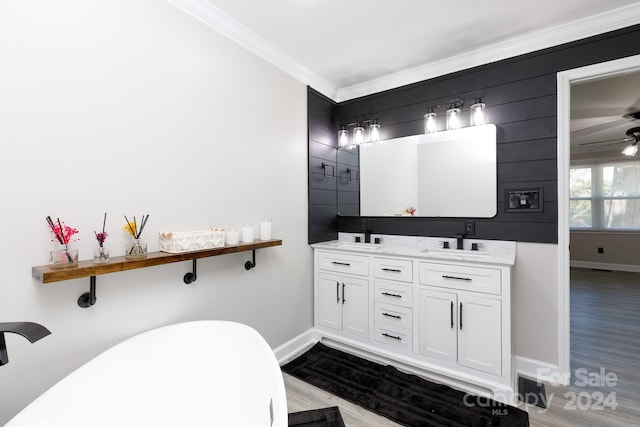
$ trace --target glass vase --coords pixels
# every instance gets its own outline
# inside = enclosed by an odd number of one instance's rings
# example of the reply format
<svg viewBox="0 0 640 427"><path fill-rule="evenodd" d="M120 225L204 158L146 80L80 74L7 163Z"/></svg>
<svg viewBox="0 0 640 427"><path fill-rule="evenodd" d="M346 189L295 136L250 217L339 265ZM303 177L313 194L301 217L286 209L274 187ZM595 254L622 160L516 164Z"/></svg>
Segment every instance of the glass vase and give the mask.
<svg viewBox="0 0 640 427"><path fill-rule="evenodd" d="M134 239L133 241L125 246L125 255L126 259L137 259L146 258L147 254L147 244L142 242L138 239Z"/></svg>
<svg viewBox="0 0 640 427"><path fill-rule="evenodd" d="M78 249L72 249L67 245L61 245L57 250L50 251L50 268L54 269L73 268L78 266Z"/></svg>
<svg viewBox="0 0 640 427"><path fill-rule="evenodd" d="M103 246L99 246L95 252L94 251L94 256L93 260L95 264L107 263L109 260L109 251Z"/></svg>

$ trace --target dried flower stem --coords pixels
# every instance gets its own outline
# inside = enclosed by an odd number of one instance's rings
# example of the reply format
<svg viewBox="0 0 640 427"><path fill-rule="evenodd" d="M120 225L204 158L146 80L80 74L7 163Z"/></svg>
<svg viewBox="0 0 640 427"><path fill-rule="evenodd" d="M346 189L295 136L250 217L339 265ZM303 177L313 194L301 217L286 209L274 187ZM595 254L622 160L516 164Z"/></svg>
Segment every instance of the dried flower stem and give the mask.
<svg viewBox="0 0 640 427"><path fill-rule="evenodd" d="M50 216L46 216L46 220L51 230L59 244L65 246L65 253L69 263L73 263L73 260L67 250L70 237L78 231L67 227L68 231L65 235L64 229L59 218L57 218L57 228Z"/></svg>

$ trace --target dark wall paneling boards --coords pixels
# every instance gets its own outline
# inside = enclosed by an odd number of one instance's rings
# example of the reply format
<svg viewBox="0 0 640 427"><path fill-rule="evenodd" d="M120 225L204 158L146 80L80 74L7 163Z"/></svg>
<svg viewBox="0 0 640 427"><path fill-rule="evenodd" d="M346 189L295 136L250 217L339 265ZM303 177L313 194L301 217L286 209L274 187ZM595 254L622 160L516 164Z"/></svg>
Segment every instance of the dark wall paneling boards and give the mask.
<svg viewBox="0 0 640 427"><path fill-rule="evenodd" d="M337 143L337 127L334 116L335 103L312 89L308 88L308 208L308 239L310 243L337 239L337 161L336 157ZM322 163L328 166L323 169Z"/></svg>
<svg viewBox="0 0 640 427"><path fill-rule="evenodd" d="M388 139L423 133L423 116L429 108L437 108L440 129L444 127L444 113L450 99L456 97L465 100L463 112L468 115L468 108L475 98L481 97L486 104L488 120L497 126L498 199L497 214L494 218L412 218L382 217L368 218L370 230L376 233L428 236L449 236L463 232L464 219L476 220L476 238L548 243L557 243L557 72L634 55L640 54L640 24L627 28L438 77L334 105L335 135L340 125L373 117L378 119L382 127L382 139ZM521 189L542 187L544 196L544 212L505 212L505 189ZM360 232L360 219L351 210L341 215L337 224L340 231Z"/></svg>
<svg viewBox="0 0 640 427"><path fill-rule="evenodd" d="M340 215L359 215L360 211L359 150L356 148L352 150L342 149L337 150L338 178L338 188L337 192L338 200L338 209L337 213Z"/></svg>

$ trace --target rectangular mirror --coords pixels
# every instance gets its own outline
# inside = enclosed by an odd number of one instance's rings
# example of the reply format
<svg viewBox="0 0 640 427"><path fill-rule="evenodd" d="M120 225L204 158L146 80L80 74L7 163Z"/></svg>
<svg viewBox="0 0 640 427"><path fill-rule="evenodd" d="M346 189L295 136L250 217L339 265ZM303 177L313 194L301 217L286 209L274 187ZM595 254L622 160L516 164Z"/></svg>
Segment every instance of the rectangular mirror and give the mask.
<svg viewBox="0 0 640 427"><path fill-rule="evenodd" d="M410 208L415 208L414 216L431 217L445 217L490 218L497 214L496 126L491 124L405 137L360 146L360 203L362 216L391 216L409 215Z"/></svg>

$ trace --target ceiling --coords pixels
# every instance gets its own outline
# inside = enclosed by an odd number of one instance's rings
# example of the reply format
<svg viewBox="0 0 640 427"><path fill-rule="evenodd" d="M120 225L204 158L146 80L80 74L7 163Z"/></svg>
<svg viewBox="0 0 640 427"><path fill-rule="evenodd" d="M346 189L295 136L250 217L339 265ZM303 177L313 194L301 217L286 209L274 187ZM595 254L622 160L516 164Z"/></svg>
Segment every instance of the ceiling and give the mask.
<svg viewBox="0 0 640 427"><path fill-rule="evenodd" d="M640 23L640 3L636 0L538 0L534 2L496 0L440 2L421 0L166 0L239 44L338 102L412 83L448 73ZM623 114L640 109L638 92L629 88L640 88L640 74L576 85L572 90L572 152L588 153L622 149L626 130L631 126ZM621 146L606 144L615 141Z"/></svg>
<svg viewBox="0 0 640 427"><path fill-rule="evenodd" d="M614 158L625 158L620 154L622 149L631 142L627 140L626 131L631 128L640 126L640 121L626 116L630 113L640 111L640 70L637 72L571 85L571 154L573 159Z"/></svg>

